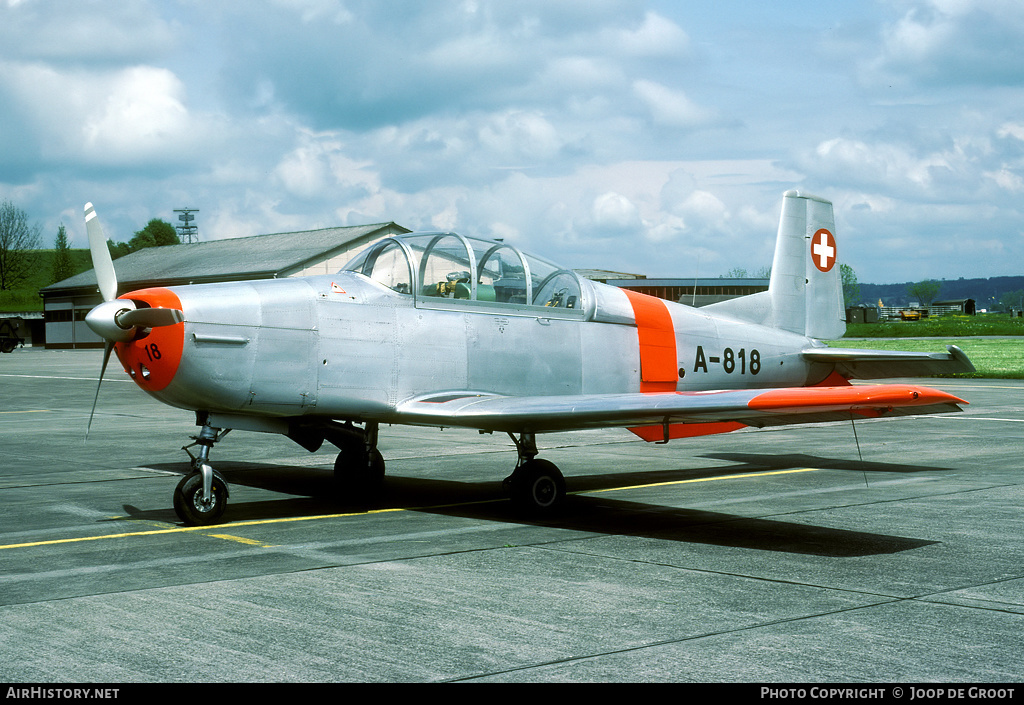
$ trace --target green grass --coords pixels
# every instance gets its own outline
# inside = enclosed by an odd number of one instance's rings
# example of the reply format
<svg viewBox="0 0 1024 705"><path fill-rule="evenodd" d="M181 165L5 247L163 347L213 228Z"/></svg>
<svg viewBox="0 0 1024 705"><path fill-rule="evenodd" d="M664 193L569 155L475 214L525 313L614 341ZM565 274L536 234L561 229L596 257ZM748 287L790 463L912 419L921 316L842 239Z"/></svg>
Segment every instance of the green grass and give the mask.
<svg viewBox="0 0 1024 705"><path fill-rule="evenodd" d="M836 340L827 342L831 347L846 347L896 351L901 350L915 352L944 352L946 345L956 345L962 349L976 368L976 372L971 374L951 375L955 377L975 378L1024 379L1024 338L1017 339L983 338L955 338L909 339Z"/></svg>
<svg viewBox="0 0 1024 705"><path fill-rule="evenodd" d="M988 313L974 316L952 315L915 321L891 321L874 324L848 324L845 338L829 342L829 346L889 350L901 350L917 352L943 352L946 345L956 345L964 351L976 368L976 373L954 376L972 378L1024 379L1024 318L1012 318L1007 314ZM871 338L868 340L850 340L850 338Z"/></svg>
<svg viewBox="0 0 1024 705"><path fill-rule="evenodd" d="M974 316L960 315L951 315L914 321L889 321L872 324L847 324L846 337L885 338L932 337L1001 336L1024 336L1024 318L1012 318L1007 314L988 313Z"/></svg>
<svg viewBox="0 0 1024 705"><path fill-rule="evenodd" d="M31 268L33 273L29 280L21 287L14 289L0 292L0 312L43 311L43 304L42 299L39 295L39 289L53 283L53 259L55 254L54 250L36 250L29 253L33 260ZM74 272L78 273L92 268L90 254L87 249L73 249L70 251Z"/></svg>
<svg viewBox="0 0 1024 705"><path fill-rule="evenodd" d="M43 303L38 293L38 290L32 290L18 289L11 291L0 291L0 313L43 311Z"/></svg>

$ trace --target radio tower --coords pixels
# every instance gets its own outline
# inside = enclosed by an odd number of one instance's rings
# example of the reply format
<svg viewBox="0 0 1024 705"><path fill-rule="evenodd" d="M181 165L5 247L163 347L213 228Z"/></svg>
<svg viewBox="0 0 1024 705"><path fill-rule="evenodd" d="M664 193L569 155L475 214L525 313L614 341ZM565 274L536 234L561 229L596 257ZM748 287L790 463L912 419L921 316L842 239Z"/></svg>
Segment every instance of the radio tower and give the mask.
<svg viewBox="0 0 1024 705"><path fill-rule="evenodd" d="M194 213L200 212L198 209L174 209L174 212L179 213L178 219L183 224L176 226L181 242L187 244L199 241L196 226L191 224L195 219Z"/></svg>

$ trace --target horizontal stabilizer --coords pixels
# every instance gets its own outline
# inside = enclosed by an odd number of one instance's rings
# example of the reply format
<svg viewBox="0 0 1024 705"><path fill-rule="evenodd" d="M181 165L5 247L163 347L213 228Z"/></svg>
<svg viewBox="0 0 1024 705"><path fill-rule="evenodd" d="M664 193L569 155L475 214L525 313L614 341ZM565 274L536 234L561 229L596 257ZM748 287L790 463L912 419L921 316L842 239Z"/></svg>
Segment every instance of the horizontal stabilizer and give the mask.
<svg viewBox="0 0 1024 705"><path fill-rule="evenodd" d="M804 350L801 354L807 361L833 364L839 374L848 379L874 379L908 377L928 377L975 372L974 366L958 346L947 346L948 353L913 352L817 347Z"/></svg>

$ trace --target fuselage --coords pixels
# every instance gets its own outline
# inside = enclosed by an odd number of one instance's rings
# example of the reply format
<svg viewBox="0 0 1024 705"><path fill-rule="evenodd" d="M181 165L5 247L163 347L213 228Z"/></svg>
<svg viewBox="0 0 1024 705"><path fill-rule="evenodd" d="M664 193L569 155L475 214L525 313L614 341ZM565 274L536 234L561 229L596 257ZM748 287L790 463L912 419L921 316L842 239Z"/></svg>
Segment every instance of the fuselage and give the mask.
<svg viewBox="0 0 1024 705"><path fill-rule="evenodd" d="M345 271L337 275L149 289L124 296L156 306L181 308L185 322L152 330L147 336L115 346L123 365L139 386L163 402L186 409L263 416L293 417L314 415L338 419L387 422L399 402L428 393L476 391L484 393L537 396L780 387L813 385L828 375L829 367L809 364L799 354L812 343L805 337L577 278L574 308L421 295L391 288L359 272Z"/></svg>

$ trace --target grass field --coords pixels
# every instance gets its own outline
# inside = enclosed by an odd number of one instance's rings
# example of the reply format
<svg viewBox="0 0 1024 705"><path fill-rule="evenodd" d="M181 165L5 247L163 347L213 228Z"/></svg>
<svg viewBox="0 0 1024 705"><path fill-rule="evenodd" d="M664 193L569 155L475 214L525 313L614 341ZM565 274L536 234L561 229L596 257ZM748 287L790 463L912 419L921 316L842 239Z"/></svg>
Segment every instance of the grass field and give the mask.
<svg viewBox="0 0 1024 705"><path fill-rule="evenodd" d="M892 321L870 324L849 324L844 339L827 342L831 347L842 347L921 352L943 352L947 345L956 345L964 351L976 368L975 373L955 377L1024 379L1024 318L1012 318L1007 314L988 313L974 316L953 315L910 322ZM854 340L850 338L870 338Z"/></svg>
<svg viewBox="0 0 1024 705"><path fill-rule="evenodd" d="M886 350L901 350L917 352L944 352L946 345L956 345L964 351L976 368L976 372L972 374L952 375L956 377L982 378L1024 379L1024 338L917 338L856 340L842 339L828 342L829 346Z"/></svg>
<svg viewBox="0 0 1024 705"><path fill-rule="evenodd" d="M0 312L31 311L43 311L43 304L38 292L40 288L53 283L53 268L54 250L38 250L28 253L32 261L30 279L17 289L6 291L0 291ZM70 252L72 263L73 271L77 273L91 268L90 252L86 249L74 249Z"/></svg>
<svg viewBox="0 0 1024 705"><path fill-rule="evenodd" d="M1024 336L1024 318L1012 318L1007 314L989 313L974 316L960 315L952 315L913 321L889 321L871 324L848 324L845 337L884 338L927 337L1009 336Z"/></svg>

